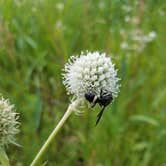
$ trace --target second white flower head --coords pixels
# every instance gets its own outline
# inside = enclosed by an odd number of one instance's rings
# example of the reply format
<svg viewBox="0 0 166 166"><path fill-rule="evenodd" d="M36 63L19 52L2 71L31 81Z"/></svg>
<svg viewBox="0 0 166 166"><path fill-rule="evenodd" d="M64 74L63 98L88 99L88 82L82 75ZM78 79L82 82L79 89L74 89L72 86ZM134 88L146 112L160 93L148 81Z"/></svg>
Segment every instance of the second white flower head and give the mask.
<svg viewBox="0 0 166 166"><path fill-rule="evenodd" d="M17 121L18 119L18 115L14 110L14 106L10 104L10 102L9 101L5 99L0 95L0 148L2 148L6 146L11 143L17 145L15 142L15 135L19 133L19 122Z"/></svg>
<svg viewBox="0 0 166 166"><path fill-rule="evenodd" d="M67 89L68 93L68 94L72 94L78 98L82 98L87 93L91 92L95 93L96 96L100 96L101 91L112 94L113 98L116 97L119 91L119 86L118 81L120 80L117 76L117 70L115 69L110 57L106 57L106 53L92 52L88 52L84 53L82 52L80 56L72 56L69 61L65 66L64 80L63 82Z"/></svg>

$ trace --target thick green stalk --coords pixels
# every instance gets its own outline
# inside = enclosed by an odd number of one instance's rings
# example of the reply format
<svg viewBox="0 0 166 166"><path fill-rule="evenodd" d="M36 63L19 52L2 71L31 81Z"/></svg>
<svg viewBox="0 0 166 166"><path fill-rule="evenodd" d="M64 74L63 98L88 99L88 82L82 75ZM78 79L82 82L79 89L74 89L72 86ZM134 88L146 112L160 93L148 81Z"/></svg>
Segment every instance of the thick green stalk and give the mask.
<svg viewBox="0 0 166 166"><path fill-rule="evenodd" d="M7 155L4 149L2 148L0 148L0 161L2 165L3 166L10 166L9 160Z"/></svg>
<svg viewBox="0 0 166 166"><path fill-rule="evenodd" d="M35 158L32 162L30 166L38 166L40 161L41 161L42 157L48 148L48 147L50 144L54 139L58 132L62 127L65 122L71 114L73 111L74 110L76 109L80 102L80 100L76 100L72 102L69 106L66 112L62 118L59 122L58 124L52 132L42 147L38 153Z"/></svg>

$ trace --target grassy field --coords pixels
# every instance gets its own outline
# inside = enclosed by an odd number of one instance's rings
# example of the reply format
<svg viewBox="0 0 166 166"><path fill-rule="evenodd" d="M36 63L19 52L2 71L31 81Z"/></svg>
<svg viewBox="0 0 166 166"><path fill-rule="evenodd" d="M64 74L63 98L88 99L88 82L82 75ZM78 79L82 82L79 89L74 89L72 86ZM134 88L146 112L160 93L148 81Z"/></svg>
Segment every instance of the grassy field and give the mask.
<svg viewBox="0 0 166 166"><path fill-rule="evenodd" d="M64 113L70 101L70 97L66 95L65 87L63 86L61 74L64 66L70 56L78 54L85 50L105 52L112 57L112 59L118 69L118 75L122 78L121 83L121 90L119 96L113 104L107 108L99 125L94 127L97 113L100 109L99 107L80 117L72 115L63 128L56 139L49 148L48 153L44 156L43 161L48 161L48 166L149 166L164 166L166 162L166 54L166 4L165 0L71 0L62 1L54 0L0 0L0 92L5 97L10 99L15 105L16 110L20 113L21 131L16 140L22 147L9 146L7 150L12 166L24 166L29 165L37 152Z"/></svg>

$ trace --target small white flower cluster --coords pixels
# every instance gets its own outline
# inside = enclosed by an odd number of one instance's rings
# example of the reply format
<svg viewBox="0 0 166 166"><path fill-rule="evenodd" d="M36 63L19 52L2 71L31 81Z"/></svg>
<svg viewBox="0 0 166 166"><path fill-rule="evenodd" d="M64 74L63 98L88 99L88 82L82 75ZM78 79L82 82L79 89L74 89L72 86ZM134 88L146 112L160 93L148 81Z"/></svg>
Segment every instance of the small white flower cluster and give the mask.
<svg viewBox="0 0 166 166"><path fill-rule="evenodd" d="M55 29L59 31L64 31L66 28L63 22L61 21L63 20L56 20L55 25Z"/></svg>
<svg viewBox="0 0 166 166"><path fill-rule="evenodd" d="M158 12L159 16L164 17L165 15L165 11L163 9L159 9Z"/></svg>
<svg viewBox="0 0 166 166"><path fill-rule="evenodd" d="M18 115L17 113L13 111L14 106L12 105L10 105L9 101L4 99L5 98L1 97L0 102L0 148L5 146L11 143L13 144L17 144L15 142L15 136L19 131L19 122L17 121L18 119Z"/></svg>
<svg viewBox="0 0 166 166"><path fill-rule="evenodd" d="M147 44L151 42L155 39L157 35L155 31L152 31L146 34L140 29L138 25L141 23L141 17L138 16L140 15L133 15L133 13L135 10L134 6L129 4L123 4L121 8L124 13L124 22L126 22L127 28L124 28L120 30L120 34L122 38L122 41L120 45L120 48L128 53L129 56L130 52L131 51L135 51L138 53L142 52L147 45ZM139 2L137 1L133 2L137 7L139 6ZM137 9L140 10L142 9ZM130 24L130 29L129 27ZM145 10L144 8L143 10Z"/></svg>
<svg viewBox="0 0 166 166"><path fill-rule="evenodd" d="M130 51L134 50L138 52L142 52L148 43L152 42L154 39L155 41L155 39L157 35L155 31L153 31L149 32L146 36L140 29L135 29L137 30L133 30L129 32L122 30L120 32L121 36L122 34L123 40L120 46L122 50Z"/></svg>
<svg viewBox="0 0 166 166"><path fill-rule="evenodd" d="M91 92L95 93L96 96L100 96L101 90L112 94L113 97L116 97L119 91L119 86L118 81L120 80L117 76L117 71L114 67L114 65L111 60L110 57L106 57L106 53L93 52L89 52L87 51L86 53L82 52L80 56L72 56L69 61L65 66L65 72L63 75L64 79L63 82L67 89L68 93L68 94L72 94L78 98L83 98L85 94Z"/></svg>
<svg viewBox="0 0 166 166"><path fill-rule="evenodd" d="M64 9L64 3L60 2L56 4L56 8L61 11Z"/></svg>
<svg viewBox="0 0 166 166"><path fill-rule="evenodd" d="M101 0L100 2L99 0L98 7L100 10L104 10L106 6L106 3L105 2Z"/></svg>
<svg viewBox="0 0 166 166"><path fill-rule="evenodd" d="M124 4L124 5L121 6L121 9L126 12L128 13L132 11L133 9L133 7L129 5Z"/></svg>
<svg viewBox="0 0 166 166"><path fill-rule="evenodd" d="M148 43L152 42L156 37L157 35L155 31L153 31L149 32L146 36L141 30L138 29L134 29L136 30L133 30L129 32L121 31L121 34L124 39L124 40L121 44L121 46L120 44L121 49L126 50L128 51L133 50L140 52L142 52ZM128 42L129 41L131 42Z"/></svg>

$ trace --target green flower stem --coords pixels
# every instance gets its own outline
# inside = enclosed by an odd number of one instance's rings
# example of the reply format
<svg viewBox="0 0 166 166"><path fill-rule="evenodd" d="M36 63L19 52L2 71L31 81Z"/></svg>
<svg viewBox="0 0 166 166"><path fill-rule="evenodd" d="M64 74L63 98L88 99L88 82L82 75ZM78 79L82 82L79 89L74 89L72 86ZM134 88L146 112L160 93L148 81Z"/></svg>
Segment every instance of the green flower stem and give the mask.
<svg viewBox="0 0 166 166"><path fill-rule="evenodd" d="M3 166L10 166L9 160L7 155L4 149L2 148L0 148L0 161L2 165Z"/></svg>
<svg viewBox="0 0 166 166"><path fill-rule="evenodd" d="M72 102L69 106L66 112L62 118L59 122L58 124L52 132L42 147L38 153L35 158L32 162L30 166L38 166L40 161L42 158L42 157L48 148L48 147L50 144L54 139L58 132L62 127L65 122L71 114L73 111L74 110L76 109L79 104L80 104L81 100L76 100Z"/></svg>

